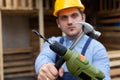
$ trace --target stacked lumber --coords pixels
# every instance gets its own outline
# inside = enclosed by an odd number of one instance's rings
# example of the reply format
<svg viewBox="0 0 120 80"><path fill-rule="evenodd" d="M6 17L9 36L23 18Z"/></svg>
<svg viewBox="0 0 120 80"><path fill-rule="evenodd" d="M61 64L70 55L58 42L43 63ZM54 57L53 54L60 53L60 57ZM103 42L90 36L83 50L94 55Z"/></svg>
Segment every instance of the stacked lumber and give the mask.
<svg viewBox="0 0 120 80"><path fill-rule="evenodd" d="M120 39L119 41L120 37L120 0L99 0L100 6L99 4L99 9L98 13L96 17L97 18L96 20L96 24L97 28L102 34L100 41L103 43L108 50L119 50L120 48L120 44L119 46L120 42Z"/></svg>
<svg viewBox="0 0 120 80"><path fill-rule="evenodd" d="M109 56L110 60L110 66L111 68L110 73L112 80L120 80L120 50L115 50L111 51L108 51Z"/></svg>

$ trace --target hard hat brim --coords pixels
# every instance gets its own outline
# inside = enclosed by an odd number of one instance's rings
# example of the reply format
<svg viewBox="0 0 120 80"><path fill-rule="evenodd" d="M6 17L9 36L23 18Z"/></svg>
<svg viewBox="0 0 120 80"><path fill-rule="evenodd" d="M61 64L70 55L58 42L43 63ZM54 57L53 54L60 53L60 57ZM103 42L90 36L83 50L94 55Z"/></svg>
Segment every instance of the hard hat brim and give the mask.
<svg viewBox="0 0 120 80"><path fill-rule="evenodd" d="M54 11L53 15L57 17L59 12L62 10L68 9L71 8L77 8L81 10L83 13L85 9L85 7L81 7L75 6L74 7L70 7L66 8L56 11Z"/></svg>

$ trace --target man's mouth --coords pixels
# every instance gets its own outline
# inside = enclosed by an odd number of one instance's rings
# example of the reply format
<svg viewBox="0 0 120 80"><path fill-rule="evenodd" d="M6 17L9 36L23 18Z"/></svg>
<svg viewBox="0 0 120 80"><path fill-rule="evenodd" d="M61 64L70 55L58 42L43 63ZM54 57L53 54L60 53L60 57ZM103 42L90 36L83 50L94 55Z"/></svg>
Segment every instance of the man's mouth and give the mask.
<svg viewBox="0 0 120 80"><path fill-rule="evenodd" d="M70 30L74 30L76 28L72 26L67 28Z"/></svg>

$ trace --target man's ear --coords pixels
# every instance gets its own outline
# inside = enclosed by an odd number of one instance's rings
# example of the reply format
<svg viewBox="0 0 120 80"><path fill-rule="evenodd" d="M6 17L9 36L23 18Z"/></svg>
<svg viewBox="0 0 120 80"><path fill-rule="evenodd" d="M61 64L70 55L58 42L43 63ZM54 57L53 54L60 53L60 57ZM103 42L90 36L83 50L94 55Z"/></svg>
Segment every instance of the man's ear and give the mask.
<svg viewBox="0 0 120 80"><path fill-rule="evenodd" d="M86 21L86 16L83 12L83 21Z"/></svg>
<svg viewBox="0 0 120 80"><path fill-rule="evenodd" d="M59 29L60 27L60 25L58 19L56 19L56 22L58 26Z"/></svg>

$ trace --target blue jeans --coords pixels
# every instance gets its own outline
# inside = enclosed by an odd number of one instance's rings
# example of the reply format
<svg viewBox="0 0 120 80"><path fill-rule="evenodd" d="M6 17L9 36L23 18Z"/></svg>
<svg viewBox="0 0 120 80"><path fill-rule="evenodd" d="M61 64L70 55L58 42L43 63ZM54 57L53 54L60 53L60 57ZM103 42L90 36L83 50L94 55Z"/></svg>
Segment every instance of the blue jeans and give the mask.
<svg viewBox="0 0 120 80"><path fill-rule="evenodd" d="M69 72L65 72L63 76L64 77L59 77L55 80L80 80L74 76L70 73Z"/></svg>

